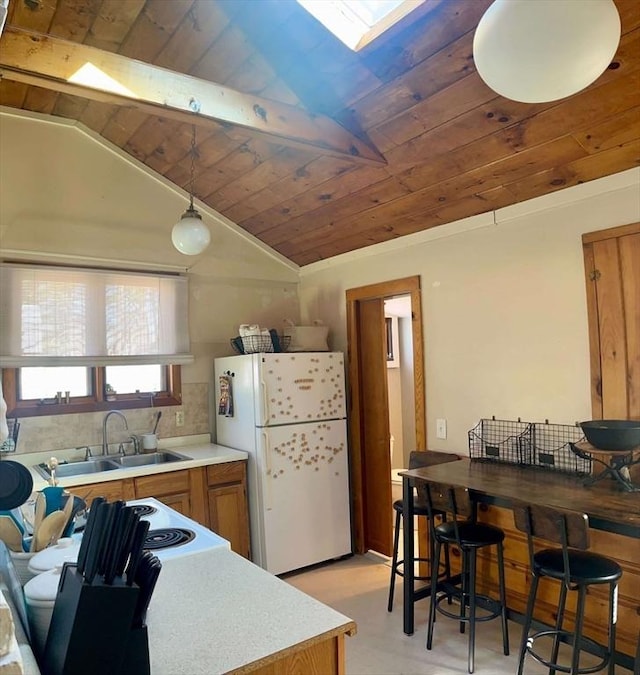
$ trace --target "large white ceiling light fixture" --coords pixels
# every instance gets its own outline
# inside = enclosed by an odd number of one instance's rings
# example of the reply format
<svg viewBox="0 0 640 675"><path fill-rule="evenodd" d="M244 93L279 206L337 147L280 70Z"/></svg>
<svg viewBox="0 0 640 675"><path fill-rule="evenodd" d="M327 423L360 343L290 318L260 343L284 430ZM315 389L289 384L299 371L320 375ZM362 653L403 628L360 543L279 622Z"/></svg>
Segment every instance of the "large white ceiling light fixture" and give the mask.
<svg viewBox="0 0 640 675"><path fill-rule="evenodd" d="M190 180L189 185L189 194L190 200L189 207L182 215L180 221L172 228L172 241L176 249L186 255L196 255L204 251L210 243L210 232L203 222L200 213L194 208L193 199L193 189L195 169L195 161L197 153L196 144L196 130L194 125L192 129Z"/></svg>
<svg viewBox="0 0 640 675"><path fill-rule="evenodd" d="M620 19L613 0L495 0L480 20L473 40L473 56L478 73L488 86L500 95L513 100L528 103L550 102L567 97L583 89L596 80L606 69L613 59L619 43L621 30Z"/></svg>

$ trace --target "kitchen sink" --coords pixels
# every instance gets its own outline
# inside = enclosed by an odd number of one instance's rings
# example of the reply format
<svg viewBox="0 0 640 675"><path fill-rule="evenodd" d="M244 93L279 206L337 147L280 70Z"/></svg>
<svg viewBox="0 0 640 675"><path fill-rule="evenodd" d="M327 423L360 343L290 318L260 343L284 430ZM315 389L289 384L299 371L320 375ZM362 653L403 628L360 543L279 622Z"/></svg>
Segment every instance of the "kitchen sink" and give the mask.
<svg viewBox="0 0 640 675"><path fill-rule="evenodd" d="M175 452L159 451L154 453L122 456L110 456L106 458L98 458L82 461L60 463L55 470L56 476L60 478L82 475L100 473L113 470L182 461L192 459L189 457ZM51 472L46 463L41 463L35 466L36 471L48 481L51 476Z"/></svg>
<svg viewBox="0 0 640 675"><path fill-rule="evenodd" d="M93 460L64 463L60 463L57 467L55 471L56 476L60 478L88 474L100 473L121 468L120 465L111 459L105 459L99 458ZM50 478L51 472L46 463L41 463L34 468L46 479Z"/></svg>
<svg viewBox="0 0 640 675"><path fill-rule="evenodd" d="M188 460L192 458L173 452L163 451L153 452L153 453L112 457L112 461L117 463L121 468L127 468L168 463L172 462Z"/></svg>

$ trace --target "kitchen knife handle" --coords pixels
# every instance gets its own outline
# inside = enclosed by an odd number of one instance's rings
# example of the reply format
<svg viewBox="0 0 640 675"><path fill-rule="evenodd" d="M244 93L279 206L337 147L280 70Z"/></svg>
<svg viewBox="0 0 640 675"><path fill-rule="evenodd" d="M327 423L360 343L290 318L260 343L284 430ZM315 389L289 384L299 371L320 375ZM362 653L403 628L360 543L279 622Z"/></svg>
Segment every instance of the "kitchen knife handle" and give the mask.
<svg viewBox="0 0 640 675"><path fill-rule="evenodd" d="M162 565L157 557L153 555L150 551L144 551L139 567L137 571L135 580L140 589L138 598L134 612L133 623L133 628L141 628L145 623L147 611Z"/></svg>
<svg viewBox="0 0 640 675"><path fill-rule="evenodd" d="M115 504L111 503L112 504L103 504L101 508L107 507L105 519L101 534L100 543L97 558L98 565L97 570L98 575L104 575L106 569L106 565L108 554L108 549L113 527L115 514Z"/></svg>
<svg viewBox="0 0 640 675"><path fill-rule="evenodd" d="M113 504L112 509L114 513L112 523L111 531L105 552L104 559L104 571L105 583L111 585L115 577L117 564L119 560L123 536L124 510L125 504L122 500Z"/></svg>
<svg viewBox="0 0 640 675"><path fill-rule="evenodd" d="M84 573L88 550L93 531L95 519L101 503L102 503L106 500L102 497L95 497L90 507L81 541L77 562L77 569L82 574Z"/></svg>
<svg viewBox="0 0 640 675"><path fill-rule="evenodd" d="M131 553L128 566L126 572L126 582L128 586L132 585L135 579L137 570L143 551L144 545L150 525L149 521L145 520L140 520L136 525L135 533L133 543L131 549Z"/></svg>
<svg viewBox="0 0 640 675"><path fill-rule="evenodd" d="M105 526L109 512L109 504L105 502L99 504L96 515L94 518L90 540L86 556L86 562L84 570L84 578L87 583L91 584L98 570L100 559L99 559L104 533ZM92 504L92 511L95 507Z"/></svg>
<svg viewBox="0 0 640 675"><path fill-rule="evenodd" d="M123 540L116 566L115 576L122 576L129 558L135 535L137 523L139 522L139 517L134 507L126 507L124 510L124 522L122 538Z"/></svg>

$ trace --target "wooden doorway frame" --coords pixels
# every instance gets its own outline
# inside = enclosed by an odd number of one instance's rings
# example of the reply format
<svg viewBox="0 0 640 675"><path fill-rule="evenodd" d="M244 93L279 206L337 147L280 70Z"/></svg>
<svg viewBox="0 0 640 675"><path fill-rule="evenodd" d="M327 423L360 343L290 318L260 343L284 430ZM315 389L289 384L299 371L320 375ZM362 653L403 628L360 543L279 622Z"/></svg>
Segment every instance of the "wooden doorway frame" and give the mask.
<svg viewBox="0 0 640 675"><path fill-rule="evenodd" d="M413 276L346 290L347 334L347 354L350 397L349 418L351 438L351 469L353 504L354 548L356 553L365 553L365 520L363 490L364 481L363 472L363 453L361 427L362 413L361 404L362 398L358 368L359 360L359 338L357 316L358 302L364 300L385 299L401 295L411 295L414 393L415 407L416 450L426 450L427 427L426 422L426 400L424 374L424 348L420 276Z"/></svg>

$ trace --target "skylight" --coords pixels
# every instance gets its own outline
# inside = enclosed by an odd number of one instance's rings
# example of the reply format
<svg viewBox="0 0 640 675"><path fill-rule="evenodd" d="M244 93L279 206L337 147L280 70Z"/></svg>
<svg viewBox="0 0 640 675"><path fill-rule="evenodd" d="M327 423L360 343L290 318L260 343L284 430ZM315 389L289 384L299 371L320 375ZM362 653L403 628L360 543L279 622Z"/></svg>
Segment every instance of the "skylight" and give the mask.
<svg viewBox="0 0 640 675"><path fill-rule="evenodd" d="M417 7L422 4L425 0L297 0L299 4L311 14L352 50L358 51Z"/></svg>

